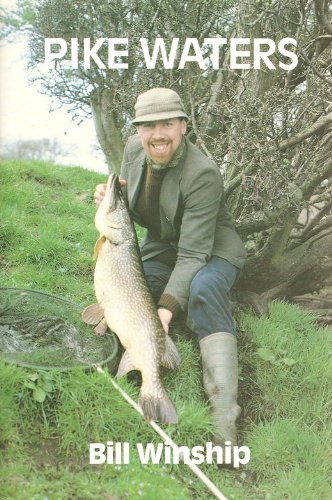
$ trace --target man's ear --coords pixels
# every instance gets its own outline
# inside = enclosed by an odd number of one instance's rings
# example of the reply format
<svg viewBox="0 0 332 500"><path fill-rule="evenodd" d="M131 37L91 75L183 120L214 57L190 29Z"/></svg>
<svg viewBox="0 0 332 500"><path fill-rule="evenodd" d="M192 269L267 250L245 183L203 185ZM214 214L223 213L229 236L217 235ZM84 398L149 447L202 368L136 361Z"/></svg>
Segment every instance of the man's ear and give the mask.
<svg viewBox="0 0 332 500"><path fill-rule="evenodd" d="M187 132L187 121L184 119L182 119L181 122L181 131L183 135Z"/></svg>

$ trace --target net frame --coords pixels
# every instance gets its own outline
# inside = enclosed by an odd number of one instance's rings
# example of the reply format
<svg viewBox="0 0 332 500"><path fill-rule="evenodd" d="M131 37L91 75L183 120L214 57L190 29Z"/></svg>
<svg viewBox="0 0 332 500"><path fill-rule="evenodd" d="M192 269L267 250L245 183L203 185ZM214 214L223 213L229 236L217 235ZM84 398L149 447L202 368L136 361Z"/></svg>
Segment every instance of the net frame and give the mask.
<svg viewBox="0 0 332 500"><path fill-rule="evenodd" d="M108 365L112 368L117 357L119 345L115 334L109 333L101 337L96 337L91 326L86 325L81 318L81 313L84 307L66 298L60 297L41 290L34 290L25 288L5 287L0 287L0 319L2 316L3 322L0 326L0 334L6 329L3 328L1 332L1 326L7 326L7 331L10 326L4 323L5 319L3 314L5 310L2 299L7 296L8 300L12 297L32 297L53 303L55 312L59 304L72 311L76 322L83 327L76 331L84 347L84 341L87 352L89 348L87 346L88 342L93 343L97 346L100 345L100 351L109 353L101 359L90 359L86 356L80 357L73 355L73 349L70 353L70 358L76 362L69 366L65 365L63 360L58 363L44 361L41 363L29 360L29 353L25 352L26 356L25 359L20 359L19 353L24 353L24 350L5 352L2 350L3 344L0 343L0 357L4 362L28 368L44 370L48 370L69 371L77 368L81 368L85 369L94 367ZM33 354L38 354L38 347L35 343L36 348L31 351L31 359ZM57 319L67 321L59 316ZM49 337L52 341L55 338L50 335ZM82 333L84 328L85 331L84 338ZM19 336L16 339L19 345ZM25 338L22 334L21 339Z"/></svg>

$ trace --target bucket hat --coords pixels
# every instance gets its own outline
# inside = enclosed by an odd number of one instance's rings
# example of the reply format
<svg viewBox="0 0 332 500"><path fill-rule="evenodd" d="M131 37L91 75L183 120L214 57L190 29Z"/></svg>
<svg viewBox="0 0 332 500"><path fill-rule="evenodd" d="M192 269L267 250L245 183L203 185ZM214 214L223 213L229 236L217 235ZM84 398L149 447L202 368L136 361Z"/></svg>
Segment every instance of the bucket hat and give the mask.
<svg viewBox="0 0 332 500"><path fill-rule="evenodd" d="M173 118L183 118L188 120L188 116L185 112L181 98L176 92L171 89L165 88L153 88L139 95L135 107L136 114L133 123L138 124L144 122L148 122L161 120L165 120Z"/></svg>

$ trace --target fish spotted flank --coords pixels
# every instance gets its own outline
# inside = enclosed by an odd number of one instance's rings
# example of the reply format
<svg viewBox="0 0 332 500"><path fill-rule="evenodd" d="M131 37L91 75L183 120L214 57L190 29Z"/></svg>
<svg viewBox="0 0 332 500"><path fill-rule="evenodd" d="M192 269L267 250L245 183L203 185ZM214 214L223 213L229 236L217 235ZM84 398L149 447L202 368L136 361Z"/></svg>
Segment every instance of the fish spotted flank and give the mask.
<svg viewBox="0 0 332 500"><path fill-rule="evenodd" d="M158 420L163 423L170 424L177 422L177 414L160 380L160 367L176 368L181 360L172 339L164 332L154 303L146 282L139 253L135 230L129 215L126 203L122 193L118 177L112 173L108 180L105 196L98 208L95 219L95 223L100 235L95 247L96 264L94 278L95 292L98 303L88 307L83 312L84 322L97 325L95 329L96 334L104 334L108 326L118 337L125 350L118 369L117 378L133 370L139 370L143 376L139 402L146 420Z"/></svg>

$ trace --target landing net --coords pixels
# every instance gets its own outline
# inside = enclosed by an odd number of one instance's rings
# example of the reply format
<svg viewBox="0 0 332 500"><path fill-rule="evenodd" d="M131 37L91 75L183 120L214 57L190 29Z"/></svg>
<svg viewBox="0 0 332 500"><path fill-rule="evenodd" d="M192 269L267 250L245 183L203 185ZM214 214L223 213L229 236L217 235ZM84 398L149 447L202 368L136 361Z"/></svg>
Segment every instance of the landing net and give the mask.
<svg viewBox="0 0 332 500"><path fill-rule="evenodd" d="M93 331L93 327L84 323L81 318L81 314L83 307L66 299L42 292L25 289L7 288L0 288L0 358L7 362L27 367L46 369L68 370L78 367L89 367L93 365L107 365L112 370L116 362L118 343L115 335L109 334L98 338Z"/></svg>

